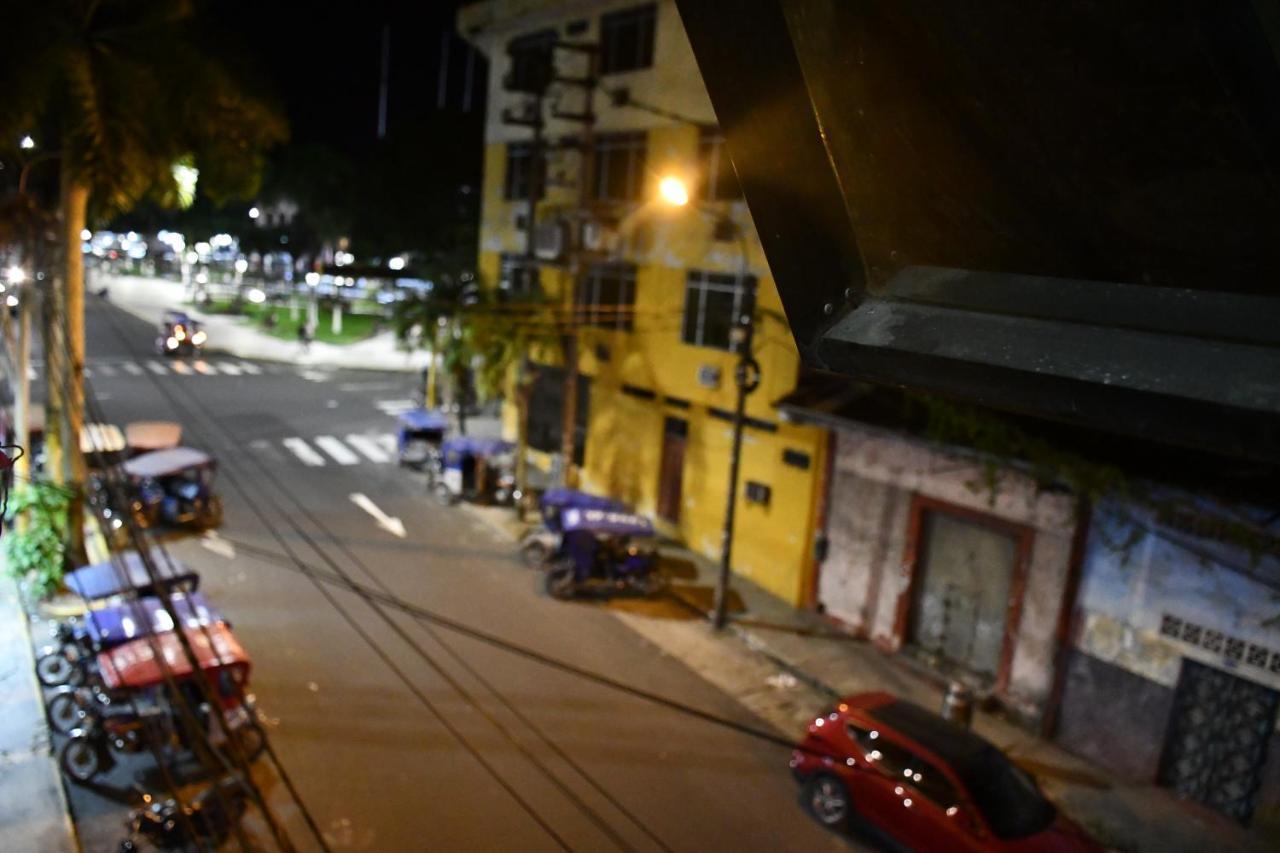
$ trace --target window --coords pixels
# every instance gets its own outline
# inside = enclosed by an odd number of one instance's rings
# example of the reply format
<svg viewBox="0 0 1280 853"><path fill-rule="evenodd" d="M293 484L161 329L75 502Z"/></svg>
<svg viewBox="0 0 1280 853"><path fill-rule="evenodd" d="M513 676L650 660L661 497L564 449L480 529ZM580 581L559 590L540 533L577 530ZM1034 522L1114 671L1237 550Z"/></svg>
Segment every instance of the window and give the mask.
<svg viewBox="0 0 1280 853"><path fill-rule="evenodd" d="M550 453L559 453L563 446L564 406L566 383L566 373L563 368L539 364L533 364L534 379L529 402L527 432L529 445L537 450ZM577 402L575 410L575 428L574 465L584 465L586 428L589 418L590 378L579 374L577 378Z"/></svg>
<svg viewBox="0 0 1280 853"><path fill-rule="evenodd" d="M540 267L525 255L510 253L504 253L500 256L499 291L503 297L522 298L540 295Z"/></svg>
<svg viewBox="0 0 1280 853"><path fill-rule="evenodd" d="M516 38L509 43L507 50L510 61L510 67L507 75L503 82L506 89L510 91L537 94L543 93L549 85L553 66L553 47L556 41L556 33L550 29Z"/></svg>
<svg viewBox="0 0 1280 853"><path fill-rule="evenodd" d="M742 198L742 192L724 144L724 134L717 128L703 128L700 139L700 161L706 178L702 189L704 198L709 201L728 201Z"/></svg>
<svg viewBox="0 0 1280 853"><path fill-rule="evenodd" d="M504 188L504 197L508 200L528 199L532 188L537 199L542 197L545 169L545 160L541 157L537 156L533 146L528 143L510 143L507 147L507 158Z"/></svg>
<svg viewBox="0 0 1280 853"><path fill-rule="evenodd" d="M578 287L575 297L578 322L603 328L630 331L633 327L633 313L635 294L635 266L628 264L610 264L593 266L586 278Z"/></svg>
<svg viewBox="0 0 1280 853"><path fill-rule="evenodd" d="M593 198L602 201L632 201L640 199L643 190L646 148L646 134L642 132L602 135L596 138L594 149L594 177L592 189Z"/></svg>
<svg viewBox="0 0 1280 853"><path fill-rule="evenodd" d="M892 779L900 780L903 785L910 787L942 809L958 804L961 798L948 778L932 764L899 745L887 741L878 730L865 728L849 722L847 729L850 737L863 751L868 761Z"/></svg>
<svg viewBox="0 0 1280 853"><path fill-rule="evenodd" d="M735 275L697 271L689 271L687 278L682 340L687 344L729 350L733 349L731 335L735 320L745 308L744 303L747 281Z"/></svg>
<svg viewBox="0 0 1280 853"><path fill-rule="evenodd" d="M600 34L601 55L600 72L606 74L623 72L650 67L652 63L656 13L656 6L652 4L607 14L601 17Z"/></svg>

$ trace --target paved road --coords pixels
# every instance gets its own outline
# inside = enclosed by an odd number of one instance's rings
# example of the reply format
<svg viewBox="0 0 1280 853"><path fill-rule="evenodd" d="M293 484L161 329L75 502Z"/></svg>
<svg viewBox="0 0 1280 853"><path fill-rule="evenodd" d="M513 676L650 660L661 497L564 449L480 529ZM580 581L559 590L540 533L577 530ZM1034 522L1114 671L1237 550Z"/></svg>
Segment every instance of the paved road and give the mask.
<svg viewBox="0 0 1280 853"><path fill-rule="evenodd" d="M648 644L603 608L554 602L536 593L533 576L512 558L510 546L461 510L439 506L426 496L423 481L393 465L387 440L397 411L409 397L411 377L358 371L314 371L214 357L184 373L150 355L152 329L106 304L94 302L87 313L90 381L110 420L173 419L183 423L187 443L213 451L222 462L219 485L227 507L219 544L181 538L170 549L202 573L205 591L225 613L256 662L251 686L270 722L272 742L335 849L370 850L796 850L846 849L847 843L820 830L798 809L784 750L393 614L387 620L349 592L323 594L309 578L247 553L246 544L278 554L291 550L319 569L352 577L525 646L735 720L760 726L739 704ZM108 849L117 837L127 779L116 773L108 790L73 792L88 850ZM264 760L257 772L299 849L314 849L301 816ZM403 520L408 537L397 539L351 502L352 493L366 494L386 514ZM242 543L231 559L225 541Z"/></svg>

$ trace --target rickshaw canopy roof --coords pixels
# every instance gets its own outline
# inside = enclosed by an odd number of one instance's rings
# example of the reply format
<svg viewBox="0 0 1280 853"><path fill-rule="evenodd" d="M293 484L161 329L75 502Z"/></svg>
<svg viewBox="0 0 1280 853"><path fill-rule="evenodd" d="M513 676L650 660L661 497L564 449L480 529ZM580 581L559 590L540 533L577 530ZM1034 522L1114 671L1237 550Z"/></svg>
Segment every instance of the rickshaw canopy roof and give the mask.
<svg viewBox="0 0 1280 853"><path fill-rule="evenodd" d="M162 634L174 631L174 625L159 598L149 596L117 605L89 611L85 618L89 636L103 648L110 648L150 634ZM193 592L186 594L175 594L170 599L180 622L186 627L198 628L221 621L221 616L200 593Z"/></svg>
<svg viewBox="0 0 1280 853"><path fill-rule="evenodd" d="M153 450L173 448L179 444L182 432L182 428L178 423L162 421L143 421L127 424L125 429L126 439L129 446L141 450Z"/></svg>
<svg viewBox="0 0 1280 853"><path fill-rule="evenodd" d="M456 436L445 441L443 445L443 452L464 455L492 456L512 451L516 445L503 440L492 438L482 438L470 436Z"/></svg>
<svg viewBox="0 0 1280 853"><path fill-rule="evenodd" d="M104 453L114 453L124 450L126 443L125 436L118 427L112 424L100 423L91 423L84 426L80 436L80 449L83 454Z"/></svg>
<svg viewBox="0 0 1280 853"><path fill-rule="evenodd" d="M563 513L563 526L565 533L581 531L597 534L635 536L652 536L655 531L649 519L633 513L596 509L570 508Z"/></svg>
<svg viewBox="0 0 1280 853"><path fill-rule="evenodd" d="M122 466L126 474L136 477L160 477L179 473L185 470L210 464L213 460L209 454L193 448L185 447L177 447L164 450L157 450L143 454L126 461Z"/></svg>
<svg viewBox="0 0 1280 853"><path fill-rule="evenodd" d="M575 489L559 487L549 489L543 493L540 502L543 507L552 507L560 509L578 508L610 510L618 512L626 512L628 508L621 502L611 498L589 494Z"/></svg>
<svg viewBox="0 0 1280 853"><path fill-rule="evenodd" d="M158 650L173 676L180 679L191 675L192 669L176 631L133 640L98 655L98 666L105 686L109 689L153 687L164 682L162 665L155 655ZM183 629L202 671L212 673L222 670L239 670L241 684L246 681L251 665L250 659L228 626L223 623L216 623L205 627L189 627Z"/></svg>
<svg viewBox="0 0 1280 853"><path fill-rule="evenodd" d="M192 322L192 318L186 312L174 310L170 310L165 312L162 319L162 323L167 325L178 324L188 324Z"/></svg>
<svg viewBox="0 0 1280 853"><path fill-rule="evenodd" d="M79 568L66 575L65 582L69 589L86 600L100 599L135 590L153 590L153 585L140 556L136 551L128 551L119 556L123 566L123 578L119 569L111 560ZM151 554L158 578L162 585L172 588L182 586L194 590L198 585L200 577L179 561L171 557L166 559L153 550Z"/></svg>
<svg viewBox="0 0 1280 853"><path fill-rule="evenodd" d="M401 413L399 420L402 427L414 430L431 431L429 430L443 431L448 429L448 419L445 414L437 410L422 408L418 408Z"/></svg>

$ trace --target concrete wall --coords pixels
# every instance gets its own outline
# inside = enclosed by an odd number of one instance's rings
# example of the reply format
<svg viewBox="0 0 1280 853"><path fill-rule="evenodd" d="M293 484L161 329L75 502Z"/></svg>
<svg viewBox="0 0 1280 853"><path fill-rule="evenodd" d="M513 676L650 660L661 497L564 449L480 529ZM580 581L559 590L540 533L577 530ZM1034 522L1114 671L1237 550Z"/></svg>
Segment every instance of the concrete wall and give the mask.
<svg viewBox="0 0 1280 853"><path fill-rule="evenodd" d="M887 648L899 648L904 638L896 634L895 619L898 600L910 578L907 541L912 496L917 494L1028 527L1034 531L1006 701L1030 717L1038 713L1050 693L1055 649L1055 634L1075 523L1071 501L1066 495L1039 492L1031 480L1013 471L1001 471L994 496L985 484L986 473L980 465L924 442L870 429L845 428L839 431L828 521L829 552L819 578L819 600L827 612Z"/></svg>

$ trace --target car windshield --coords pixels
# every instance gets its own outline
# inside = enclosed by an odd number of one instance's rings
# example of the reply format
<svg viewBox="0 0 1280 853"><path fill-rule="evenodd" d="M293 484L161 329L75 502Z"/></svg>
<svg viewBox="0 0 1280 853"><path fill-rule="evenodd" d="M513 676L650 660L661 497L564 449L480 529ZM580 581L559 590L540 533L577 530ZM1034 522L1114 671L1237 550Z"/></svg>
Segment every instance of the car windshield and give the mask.
<svg viewBox="0 0 1280 853"><path fill-rule="evenodd" d="M962 780L972 799L993 833L1001 839L1017 839L1038 833L1048 827L1055 817L1055 808L1041 793L1033 779L1024 771L1015 765L995 747L989 746L960 761L953 761L953 767Z"/></svg>

